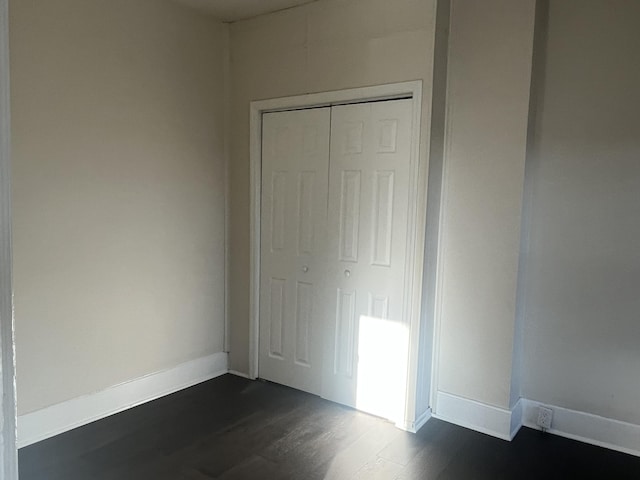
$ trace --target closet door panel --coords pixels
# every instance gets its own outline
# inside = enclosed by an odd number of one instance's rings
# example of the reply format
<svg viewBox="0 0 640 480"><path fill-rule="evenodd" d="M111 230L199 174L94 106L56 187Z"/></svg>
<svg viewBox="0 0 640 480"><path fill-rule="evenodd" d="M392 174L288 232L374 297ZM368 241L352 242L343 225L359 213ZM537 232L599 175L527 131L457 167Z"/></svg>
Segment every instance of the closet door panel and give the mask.
<svg viewBox="0 0 640 480"><path fill-rule="evenodd" d="M315 109L263 114L261 244L260 312L260 343L259 374L262 378L316 394L320 393L322 370L322 308L320 284L325 275L327 197L329 153L330 108Z"/></svg>
<svg viewBox="0 0 640 480"><path fill-rule="evenodd" d="M408 325L403 311L407 232L407 218L412 116L412 101L399 100L332 107L329 185L329 202L327 232L326 324L325 355L322 394L326 398L391 419L401 419L404 413L408 352Z"/></svg>

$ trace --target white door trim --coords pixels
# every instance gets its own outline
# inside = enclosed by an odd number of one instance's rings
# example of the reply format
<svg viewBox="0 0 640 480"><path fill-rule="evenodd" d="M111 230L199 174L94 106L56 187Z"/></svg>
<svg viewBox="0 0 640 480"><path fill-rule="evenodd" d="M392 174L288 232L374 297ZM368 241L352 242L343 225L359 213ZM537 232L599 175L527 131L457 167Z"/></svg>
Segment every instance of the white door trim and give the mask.
<svg viewBox="0 0 640 480"><path fill-rule="evenodd" d="M411 160L411 181L409 197L406 285L404 304L410 326L410 336L406 418L404 424L398 424L400 428L410 429L420 412L416 412L420 320L426 222L427 161L420 156L422 102L422 80L399 83L255 101L250 103L250 315L249 378L256 379L259 374L259 316L261 205L261 178L262 114L268 112L381 100L386 100L411 97L413 104L413 114Z"/></svg>
<svg viewBox="0 0 640 480"><path fill-rule="evenodd" d="M10 103L9 76L8 0L0 0L0 354L1 358L0 379L0 478L6 480L18 480L18 470L16 436L16 429L15 354L13 310L11 228L11 186L10 163Z"/></svg>

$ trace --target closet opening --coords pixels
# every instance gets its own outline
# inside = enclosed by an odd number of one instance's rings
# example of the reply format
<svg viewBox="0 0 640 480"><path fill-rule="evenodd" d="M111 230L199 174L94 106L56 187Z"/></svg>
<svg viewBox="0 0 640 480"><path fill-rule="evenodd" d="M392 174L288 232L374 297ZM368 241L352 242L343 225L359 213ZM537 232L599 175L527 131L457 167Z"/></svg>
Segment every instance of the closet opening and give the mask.
<svg viewBox="0 0 640 480"><path fill-rule="evenodd" d="M419 407L429 395L417 383L431 372L418 362L421 346L421 306L425 232L427 174L420 150L422 102L421 95L422 81L395 84L251 102L251 317L250 378L262 378L291 386L393 421L398 427L415 432L429 417L429 410Z"/></svg>

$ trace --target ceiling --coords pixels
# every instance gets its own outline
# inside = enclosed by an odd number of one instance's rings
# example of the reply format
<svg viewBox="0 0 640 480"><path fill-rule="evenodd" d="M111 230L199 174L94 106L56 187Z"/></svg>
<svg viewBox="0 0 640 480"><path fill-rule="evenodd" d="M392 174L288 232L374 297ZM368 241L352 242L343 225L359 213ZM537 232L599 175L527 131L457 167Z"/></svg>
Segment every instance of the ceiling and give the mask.
<svg viewBox="0 0 640 480"><path fill-rule="evenodd" d="M226 22L232 22L288 8L308 3L316 0L177 0L179 2L209 13Z"/></svg>

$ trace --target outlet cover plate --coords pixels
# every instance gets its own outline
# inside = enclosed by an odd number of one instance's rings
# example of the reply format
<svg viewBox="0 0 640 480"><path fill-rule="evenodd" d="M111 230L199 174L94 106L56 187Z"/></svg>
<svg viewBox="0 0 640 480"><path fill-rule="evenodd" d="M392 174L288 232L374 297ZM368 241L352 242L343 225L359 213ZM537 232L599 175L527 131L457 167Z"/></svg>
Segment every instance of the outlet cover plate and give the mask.
<svg viewBox="0 0 640 480"><path fill-rule="evenodd" d="M537 425L542 428L546 430L550 429L551 427L553 416L553 410L546 407L540 406L538 410L538 414Z"/></svg>

